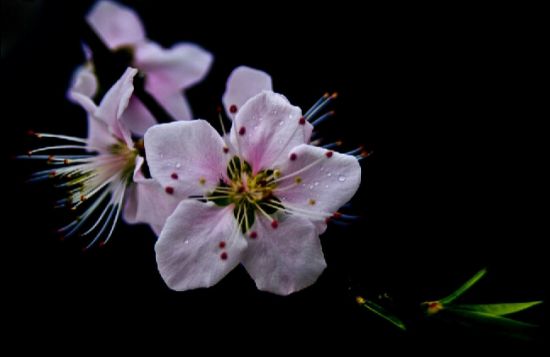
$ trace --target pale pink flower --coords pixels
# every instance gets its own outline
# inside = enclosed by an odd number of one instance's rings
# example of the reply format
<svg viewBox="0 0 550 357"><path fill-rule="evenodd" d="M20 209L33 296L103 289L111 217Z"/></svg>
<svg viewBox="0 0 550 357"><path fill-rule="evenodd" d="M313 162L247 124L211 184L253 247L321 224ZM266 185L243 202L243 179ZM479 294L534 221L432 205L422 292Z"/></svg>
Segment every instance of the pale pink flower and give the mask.
<svg viewBox="0 0 550 357"><path fill-rule="evenodd" d="M123 75L105 95L98 107L87 95L73 92L73 100L81 105L88 113L88 138L83 138L41 133L34 134L40 138L50 138L68 141L69 145L46 146L29 152L29 158L46 160L54 168L35 173L33 179L53 178L60 182L58 186L67 190L67 198L60 200L57 204L82 212L75 220L59 231L67 237L79 232L85 235L94 234L87 248L103 237L102 244L110 239L122 210L127 221L149 223L155 232L160 232L166 218L176 206L177 201L171 197L158 194L164 190L155 180L145 178L141 170L144 160L138 147L144 143L134 143L129 130L121 118L127 107L133 91L133 80L138 70L129 67ZM62 152L81 151L77 154L59 154L43 155L43 153Z"/></svg>
<svg viewBox="0 0 550 357"><path fill-rule="evenodd" d="M169 287L176 290L186 290L214 285L241 262L255 282L258 289L284 295L300 290L314 283L326 266L318 235L326 229L326 221L341 206L350 200L358 188L361 180L361 168L356 158L307 144L311 131L311 125L305 121L299 108L291 105L284 96L265 91L240 104L227 139L222 138L207 122L200 120L157 125L149 129L145 135L145 146L151 174L165 188L166 195L182 198L181 202L166 222L155 247L159 272Z"/></svg>
<svg viewBox="0 0 550 357"><path fill-rule="evenodd" d="M195 44L189 43L179 43L168 49L163 48L157 44L147 39L144 28L136 12L129 8L111 1L104 0L96 3L86 18L88 23L108 48L114 51L129 51L132 56L131 66L140 70L145 76L145 88L172 117L177 120L187 120L192 119L192 114L189 106L183 94L184 89L191 87L205 77L211 65L213 58L211 54ZM130 100L122 119L132 133L142 136L147 129L157 122L140 101L134 95ZM79 68L74 75L70 91L92 96L96 93L98 87L97 80L93 73L93 66L86 65ZM93 58L93 54L87 50L88 58Z"/></svg>

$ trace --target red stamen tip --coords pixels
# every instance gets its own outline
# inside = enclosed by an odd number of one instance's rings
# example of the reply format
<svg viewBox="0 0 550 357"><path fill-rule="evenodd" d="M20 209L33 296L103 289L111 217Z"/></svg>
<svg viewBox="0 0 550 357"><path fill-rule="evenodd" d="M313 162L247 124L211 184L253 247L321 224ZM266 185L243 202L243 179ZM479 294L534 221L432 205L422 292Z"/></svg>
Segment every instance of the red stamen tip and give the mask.
<svg viewBox="0 0 550 357"><path fill-rule="evenodd" d="M342 214L341 216L341 213L337 212L335 212L332 217L332 218L337 219L341 218Z"/></svg>
<svg viewBox="0 0 550 357"><path fill-rule="evenodd" d="M278 225L278 222L275 220L274 219L271 223L271 225L273 229L277 229Z"/></svg>
<svg viewBox="0 0 550 357"><path fill-rule="evenodd" d="M226 244L226 243L225 241L221 241L220 243L219 241L219 248L221 248L221 249L225 248Z"/></svg>
<svg viewBox="0 0 550 357"><path fill-rule="evenodd" d="M238 109L236 105L231 105L229 108L230 113L234 114L235 113L236 113Z"/></svg>
<svg viewBox="0 0 550 357"><path fill-rule="evenodd" d="M257 232L253 231L249 234L249 237L252 239L256 239L258 235L257 236Z"/></svg>
<svg viewBox="0 0 550 357"><path fill-rule="evenodd" d="M174 173L171 174L171 178L175 180L179 179L178 178L178 174L174 172Z"/></svg>
<svg viewBox="0 0 550 357"><path fill-rule="evenodd" d="M297 159L297 155L294 153L293 152L290 156L290 160L293 161L295 161Z"/></svg>
<svg viewBox="0 0 550 357"><path fill-rule="evenodd" d="M336 99L338 97L338 93L336 92L334 92L331 96L332 99Z"/></svg>
<svg viewBox="0 0 550 357"><path fill-rule="evenodd" d="M224 153L228 153L229 152L229 148L228 147L224 147L223 150Z"/></svg>
<svg viewBox="0 0 550 357"><path fill-rule="evenodd" d="M165 188L165 192L169 194L173 194L174 192L174 188L170 186L168 186Z"/></svg>
<svg viewBox="0 0 550 357"><path fill-rule="evenodd" d="M327 158L331 158L333 156L333 152L331 151L327 151L325 154Z"/></svg>
<svg viewBox="0 0 550 357"><path fill-rule="evenodd" d="M27 135L32 136L37 136L36 132L32 130L28 130L27 133Z"/></svg>
<svg viewBox="0 0 550 357"><path fill-rule="evenodd" d="M217 113L221 113L222 112L222 108L219 104L216 108Z"/></svg>
<svg viewBox="0 0 550 357"><path fill-rule="evenodd" d="M246 129L245 127L241 127L239 130L239 135L241 135L241 136L245 134L246 133Z"/></svg>
<svg viewBox="0 0 550 357"><path fill-rule="evenodd" d="M305 125L306 121L307 120L303 117L302 116L299 120L299 124L301 125Z"/></svg>
<svg viewBox="0 0 550 357"><path fill-rule="evenodd" d="M220 258L223 260L227 260L228 256L226 252L222 252L220 255Z"/></svg>

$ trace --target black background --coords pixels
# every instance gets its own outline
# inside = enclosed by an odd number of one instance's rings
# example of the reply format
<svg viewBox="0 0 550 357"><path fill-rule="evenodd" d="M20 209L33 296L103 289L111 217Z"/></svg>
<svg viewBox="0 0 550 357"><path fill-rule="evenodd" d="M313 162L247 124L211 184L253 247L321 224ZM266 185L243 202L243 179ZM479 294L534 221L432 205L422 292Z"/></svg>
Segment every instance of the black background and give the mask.
<svg viewBox="0 0 550 357"><path fill-rule="evenodd" d="M325 91L338 91L340 96L334 106L338 116L320 130L346 140L350 148L361 143L375 153L363 163L363 183L354 205L362 220L350 227L332 226L322 238L328 268L316 284L304 291L284 298L257 291L244 269L238 268L212 289L178 293L167 289L156 270L153 234L144 226L120 225L109 245L82 253L83 241L60 242L54 233L66 217L50 207L54 197L47 185L26 185L24 181L33 165L11 159L38 144L24 134L28 130L85 135L85 113L64 98L73 69L83 61L79 26L92 1L2 1L2 121L6 219L2 236L3 286L9 329L14 336L54 336L49 343L63 343L75 337L95 342L128 334L132 337L162 335L162 345L180 348L203 337L222 347L246 350L249 341L261 342L266 350L276 347L291 350L289 346L352 349L368 353L375 345L389 349L421 345L425 351L440 351L437 342L449 349L480 344L529 347L537 342L523 342L430 323L419 323L408 307L425 300L441 298L484 266L490 273L465 298L471 302L499 302L543 299L546 276L544 272L547 207L540 184L547 157L542 159L543 134L539 126L545 117L535 109L542 103L536 21L517 9L415 8L391 6L384 8L317 4L300 11L295 5L271 2L245 6L205 2L139 1L131 3L143 19L149 38L167 47L179 41L194 41L213 53L216 59L208 78L187 92L196 117L214 121L227 76L234 67L245 64L271 73L276 91L285 94L292 103L306 109ZM359 293L375 300L380 293L388 293L412 327L404 334L356 305L353 297ZM543 322L543 307L523 316L537 323Z"/></svg>

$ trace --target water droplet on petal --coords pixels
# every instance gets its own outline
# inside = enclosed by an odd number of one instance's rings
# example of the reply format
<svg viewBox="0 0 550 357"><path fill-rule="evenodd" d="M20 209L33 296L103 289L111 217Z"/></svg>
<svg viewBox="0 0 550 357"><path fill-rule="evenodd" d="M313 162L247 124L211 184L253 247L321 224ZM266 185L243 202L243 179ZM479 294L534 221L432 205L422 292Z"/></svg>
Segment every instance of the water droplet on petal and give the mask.
<svg viewBox="0 0 550 357"><path fill-rule="evenodd" d="M325 185L325 188L328 189L329 187L329 185Z"/></svg>
<svg viewBox="0 0 550 357"><path fill-rule="evenodd" d="M330 173L327 173L327 176L330 177L332 176L332 173L328 172Z"/></svg>
<svg viewBox="0 0 550 357"><path fill-rule="evenodd" d="M285 122L281 120L279 123L279 126L282 126L284 123Z"/></svg>
<svg viewBox="0 0 550 357"><path fill-rule="evenodd" d="M317 186L319 185L319 182L314 182L314 185Z"/></svg>
<svg viewBox="0 0 550 357"><path fill-rule="evenodd" d="M312 190L314 187L314 185L310 185L309 188L310 189Z"/></svg>
<svg viewBox="0 0 550 357"><path fill-rule="evenodd" d="M181 166L181 163L176 163L175 167L178 168L182 167Z"/></svg>
<svg viewBox="0 0 550 357"><path fill-rule="evenodd" d="M338 178L339 183L340 182L344 182L346 179L346 177L342 175L341 174Z"/></svg>
<svg viewBox="0 0 550 357"><path fill-rule="evenodd" d="M184 243L184 244L188 245L186 244L189 244L189 240L185 240Z"/></svg>

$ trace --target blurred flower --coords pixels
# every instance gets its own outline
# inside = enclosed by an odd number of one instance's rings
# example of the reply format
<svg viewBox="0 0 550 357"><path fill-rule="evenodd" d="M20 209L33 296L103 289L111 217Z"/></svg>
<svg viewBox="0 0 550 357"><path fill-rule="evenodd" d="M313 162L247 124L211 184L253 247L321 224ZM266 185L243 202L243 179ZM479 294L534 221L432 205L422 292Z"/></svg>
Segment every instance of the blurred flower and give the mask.
<svg viewBox="0 0 550 357"><path fill-rule="evenodd" d="M191 110L183 94L183 90L192 86L204 78L208 71L213 59L211 54L195 44L189 43L179 43L168 49L162 47L146 38L144 28L136 12L131 9L114 2L104 0L97 2L86 18L87 22L103 42L110 50L119 54L124 54L128 59L127 65L137 68L145 77L145 89L175 120L188 120L192 118ZM84 48L90 62L76 70L69 93L77 92L92 97L96 94L101 84L102 73L94 73L100 70L93 65L93 52L88 48ZM149 127L156 124L156 120L147 109L136 97L131 96L128 107L121 119L132 133L142 136Z"/></svg>
<svg viewBox="0 0 550 357"><path fill-rule="evenodd" d="M157 261L160 273L171 289L184 290L214 285L241 262L261 290L286 295L313 284L326 266L318 236L326 229L326 220L354 195L360 184L361 170L358 161L352 156L337 153L307 144L312 129L304 121L299 108L291 105L282 95L264 91L245 102L235 116L229 136L225 140L206 122L201 120L163 124L152 127L145 135L145 146L151 174L164 186L167 195L179 197L182 201L166 222L156 245Z"/></svg>

